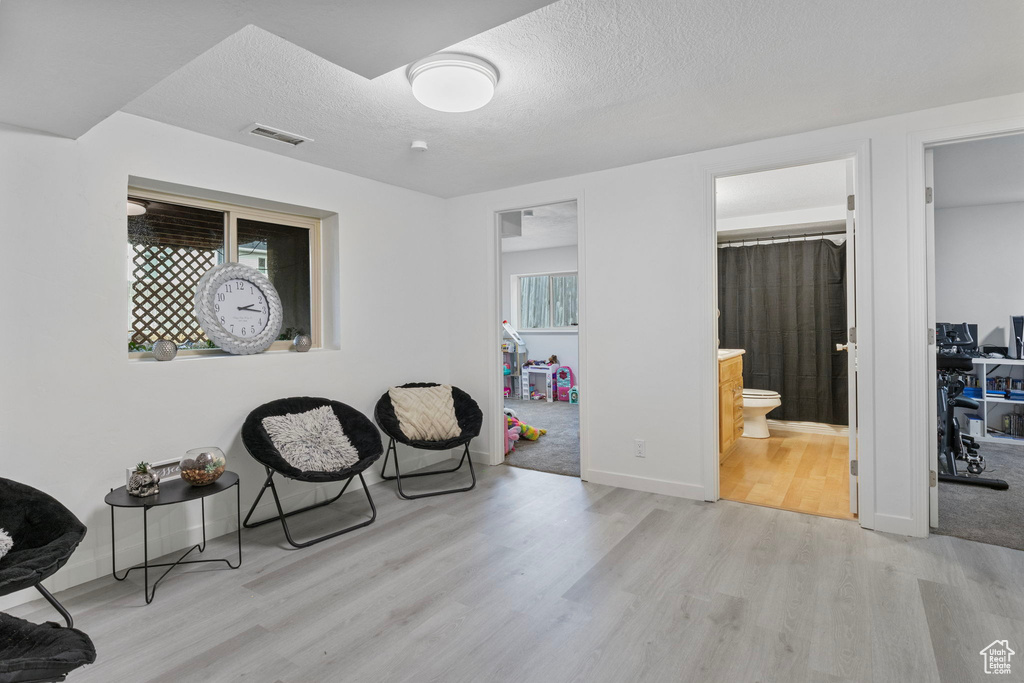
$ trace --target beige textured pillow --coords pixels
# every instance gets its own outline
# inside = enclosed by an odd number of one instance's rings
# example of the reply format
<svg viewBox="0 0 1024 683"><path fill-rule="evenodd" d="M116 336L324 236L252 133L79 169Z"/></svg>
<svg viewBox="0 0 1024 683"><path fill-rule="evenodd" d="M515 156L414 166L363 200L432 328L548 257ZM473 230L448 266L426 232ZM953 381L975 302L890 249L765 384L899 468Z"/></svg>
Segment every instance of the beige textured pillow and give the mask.
<svg viewBox="0 0 1024 683"><path fill-rule="evenodd" d="M455 413L451 385L440 385L432 387L401 388L397 387L389 388L389 395L403 434L410 440L441 441L461 436L461 430Z"/></svg>

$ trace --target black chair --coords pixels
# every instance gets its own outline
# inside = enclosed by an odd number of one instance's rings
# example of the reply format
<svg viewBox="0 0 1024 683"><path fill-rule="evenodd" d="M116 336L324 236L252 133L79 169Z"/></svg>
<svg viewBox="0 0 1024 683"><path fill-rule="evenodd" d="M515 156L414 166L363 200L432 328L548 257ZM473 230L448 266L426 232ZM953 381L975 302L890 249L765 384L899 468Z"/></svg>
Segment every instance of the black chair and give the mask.
<svg viewBox="0 0 1024 683"><path fill-rule="evenodd" d="M72 512L48 494L26 485L7 479L0 478L0 527L10 535L13 541L12 549L0 559L0 597L33 586L62 615L69 628L73 626L72 616L41 583L64 565L86 534L86 527Z"/></svg>
<svg viewBox="0 0 1024 683"><path fill-rule="evenodd" d="M96 657L95 647L89 637L78 629L61 627L51 622L39 625L0 612L0 683L44 683L64 681L67 674L78 667L93 663Z"/></svg>
<svg viewBox="0 0 1024 683"><path fill-rule="evenodd" d="M254 528L280 519L288 543L296 548L303 548L371 524L376 519L376 509L362 474L381 455L383 450L379 432L365 415L345 404L324 398L294 397L276 400L258 407L249 414L242 428L242 440L249 453L266 468L267 478L243 523L246 528ZM350 467L334 471L303 471L290 464L277 449L263 426L265 417L302 413L324 406L330 406L346 435L359 454L359 460ZM296 542L291 535L286 518L296 514L331 504L340 498L355 477L359 478L372 511L371 519L305 542ZM273 480L275 473L292 480L316 483L346 481L343 487L336 497L288 513L284 512ZM250 524L249 521L261 497L269 487L279 512L278 516Z"/></svg>
<svg viewBox="0 0 1024 683"><path fill-rule="evenodd" d="M479 435L483 421L483 414L477 403L465 392L453 385L452 392L455 416L461 431L459 436L442 440L430 441L407 438L402 429L389 393L385 392L377 402L374 413L375 419L380 428L390 439L381 470L382 479L396 481L398 495L405 499L414 499L467 491L473 489L476 484L475 472L469 453L469 444L472 439ZM450 469L401 475L398 460L398 452L396 442L418 449L442 451L463 447L464 451L458 465ZM417 494L406 494L402 487L402 478L427 476L450 473L460 470L464 462L468 462L472 481L469 486ZM386 465L392 453L394 453L395 476L389 476L385 474ZM397 388L416 388L441 386L436 383L408 383Z"/></svg>

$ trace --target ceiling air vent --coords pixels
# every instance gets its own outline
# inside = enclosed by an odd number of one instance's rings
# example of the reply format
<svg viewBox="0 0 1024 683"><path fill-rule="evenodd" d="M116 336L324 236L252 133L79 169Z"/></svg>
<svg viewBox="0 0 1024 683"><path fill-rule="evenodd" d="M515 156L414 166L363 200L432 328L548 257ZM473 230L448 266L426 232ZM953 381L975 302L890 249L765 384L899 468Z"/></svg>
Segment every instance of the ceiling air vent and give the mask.
<svg viewBox="0 0 1024 683"><path fill-rule="evenodd" d="M293 146L297 146L304 142L312 142L312 139L271 127L259 124L254 124L246 128L246 131L252 134L283 142Z"/></svg>

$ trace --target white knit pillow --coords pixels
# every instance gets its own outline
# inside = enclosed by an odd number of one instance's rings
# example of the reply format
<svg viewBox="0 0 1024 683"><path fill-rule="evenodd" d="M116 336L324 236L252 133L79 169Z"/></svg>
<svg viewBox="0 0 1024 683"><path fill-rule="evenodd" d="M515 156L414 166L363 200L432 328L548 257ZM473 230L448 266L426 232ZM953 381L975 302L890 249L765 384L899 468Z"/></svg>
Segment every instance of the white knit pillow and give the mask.
<svg viewBox="0 0 1024 683"><path fill-rule="evenodd" d="M4 529L0 528L0 558L6 555L11 549L13 545L13 540L9 534Z"/></svg>
<svg viewBox="0 0 1024 683"><path fill-rule="evenodd" d="M331 406L323 406L303 413L264 417L262 423L275 447L289 464L303 472L318 471L325 472L342 470L355 464L359 459L358 452L344 432Z"/></svg>
<svg viewBox="0 0 1024 683"><path fill-rule="evenodd" d="M408 388L394 387L389 390L389 395L402 431L408 440L441 441L461 436L461 430L454 408L451 385L439 385L430 387L416 387Z"/></svg>

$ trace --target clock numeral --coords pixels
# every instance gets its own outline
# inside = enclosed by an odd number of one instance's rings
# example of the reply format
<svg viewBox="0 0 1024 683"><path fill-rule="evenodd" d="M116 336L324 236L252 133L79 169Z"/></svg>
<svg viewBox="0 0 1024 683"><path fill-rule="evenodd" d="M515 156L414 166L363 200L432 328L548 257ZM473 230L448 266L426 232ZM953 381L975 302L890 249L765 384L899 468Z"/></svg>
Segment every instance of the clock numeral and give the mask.
<svg viewBox="0 0 1024 683"><path fill-rule="evenodd" d="M259 324L262 328L262 319L258 319L257 324L258 326Z"/></svg>
<svg viewBox="0 0 1024 683"><path fill-rule="evenodd" d="M217 296L217 301L225 301L225 294L221 293L218 293Z"/></svg>
<svg viewBox="0 0 1024 683"><path fill-rule="evenodd" d="M243 327L240 331L240 335L244 338L247 334L246 330L243 325Z"/></svg>
<svg viewBox="0 0 1024 683"><path fill-rule="evenodd" d="M222 316L220 318L221 323L224 324L226 323L225 318L226 317Z"/></svg>
<svg viewBox="0 0 1024 683"><path fill-rule="evenodd" d="M230 332L234 332L234 324L230 325Z"/></svg>
<svg viewBox="0 0 1024 683"><path fill-rule="evenodd" d="M234 290L232 290L232 286L229 282L229 284L225 284L224 287L226 293L230 293Z"/></svg>
<svg viewBox="0 0 1024 683"><path fill-rule="evenodd" d="M258 302L259 304L263 304L264 303L262 295L258 297Z"/></svg>
<svg viewBox="0 0 1024 683"><path fill-rule="evenodd" d="M219 312L220 310L220 306L219 304L215 304L215 312Z"/></svg>
<svg viewBox="0 0 1024 683"><path fill-rule="evenodd" d="M251 327L251 333L255 334L256 330L255 326Z"/></svg>

